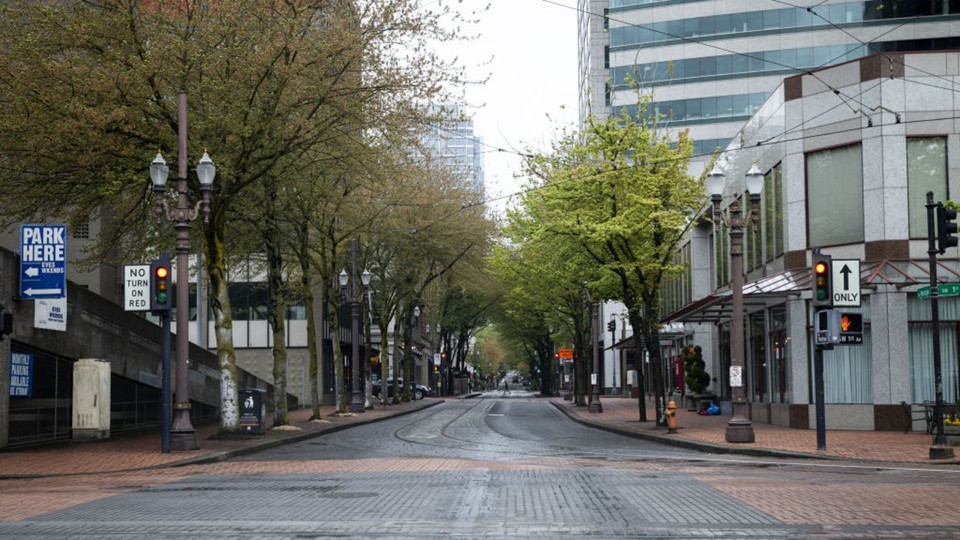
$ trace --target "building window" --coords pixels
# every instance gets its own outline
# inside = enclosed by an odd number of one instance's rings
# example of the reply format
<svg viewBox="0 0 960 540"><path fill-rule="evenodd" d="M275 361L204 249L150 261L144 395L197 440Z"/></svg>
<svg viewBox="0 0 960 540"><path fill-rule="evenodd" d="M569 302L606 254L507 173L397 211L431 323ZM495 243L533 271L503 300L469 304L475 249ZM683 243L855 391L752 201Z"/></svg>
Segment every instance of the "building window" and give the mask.
<svg viewBox="0 0 960 540"><path fill-rule="evenodd" d="M763 261L762 246L761 222L750 222L745 229L745 240L746 248L745 259L746 269L749 271L760 267ZM756 209L758 218L762 216L763 208L762 201L755 203L748 198L750 197L744 197L744 216L750 216L751 212Z"/></svg>
<svg viewBox="0 0 960 540"><path fill-rule="evenodd" d="M807 154L806 161L808 245L816 247L829 245L864 242L863 182L861 144L847 146L824 150Z"/></svg>
<svg viewBox="0 0 960 540"><path fill-rule="evenodd" d="M910 364L912 388L912 402L933 401L935 397L935 390L932 347L933 342L931 303L929 299L920 300L913 293L908 300L909 342ZM958 341L960 321L960 297L941 297L938 301L940 324L943 397L946 403L956 402L958 398Z"/></svg>
<svg viewBox="0 0 960 540"><path fill-rule="evenodd" d="M783 255L784 247L783 212L782 193L783 189L782 172L782 164L779 163L766 173L763 192L764 196L763 221L766 255L768 261Z"/></svg>
<svg viewBox="0 0 960 540"><path fill-rule="evenodd" d="M729 241L729 232L723 222L719 223L714 236L716 248L716 262L715 266L716 272L716 289L730 282Z"/></svg>
<svg viewBox="0 0 960 540"><path fill-rule="evenodd" d="M926 200L926 192L933 192L935 202L948 199L946 137L917 137L907 139L907 165L909 232L910 238L926 238L928 234Z"/></svg>

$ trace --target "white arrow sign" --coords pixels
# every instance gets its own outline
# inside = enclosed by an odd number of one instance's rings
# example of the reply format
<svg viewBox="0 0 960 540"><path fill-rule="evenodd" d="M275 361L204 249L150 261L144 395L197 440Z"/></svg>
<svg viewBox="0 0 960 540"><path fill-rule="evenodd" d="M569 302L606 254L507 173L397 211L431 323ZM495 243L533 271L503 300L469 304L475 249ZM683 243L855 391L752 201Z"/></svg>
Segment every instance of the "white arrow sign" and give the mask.
<svg viewBox="0 0 960 540"><path fill-rule="evenodd" d="M31 267L26 269L24 273L29 277L35 277L39 275L39 268L35 267Z"/></svg>
<svg viewBox="0 0 960 540"><path fill-rule="evenodd" d="M861 307L861 294L860 271L861 261L858 259L833 259L832 264L833 307Z"/></svg>
<svg viewBox="0 0 960 540"><path fill-rule="evenodd" d="M26 296L55 295L61 294L62 290L58 288L54 289L53 288L47 289L37 289L29 288L23 291Z"/></svg>

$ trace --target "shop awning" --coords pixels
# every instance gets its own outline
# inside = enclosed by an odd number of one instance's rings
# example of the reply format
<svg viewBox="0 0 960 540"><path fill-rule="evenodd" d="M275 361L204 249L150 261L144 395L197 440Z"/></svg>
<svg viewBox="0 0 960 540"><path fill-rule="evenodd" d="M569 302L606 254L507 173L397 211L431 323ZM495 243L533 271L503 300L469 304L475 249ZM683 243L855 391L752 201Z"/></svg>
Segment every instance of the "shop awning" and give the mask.
<svg viewBox="0 0 960 540"><path fill-rule="evenodd" d="M746 313L762 309L784 302L790 296L799 296L802 292L810 289L812 273L807 267L780 272L745 284L743 289L744 309ZM883 284L904 288L928 285L930 281L929 260L912 260L886 260L872 261L861 265L861 288L874 289ZM732 291L728 288L720 290L665 316L660 322L666 324L679 322L702 323L720 323L730 320L732 311ZM938 283L960 282L960 260L937 260Z"/></svg>

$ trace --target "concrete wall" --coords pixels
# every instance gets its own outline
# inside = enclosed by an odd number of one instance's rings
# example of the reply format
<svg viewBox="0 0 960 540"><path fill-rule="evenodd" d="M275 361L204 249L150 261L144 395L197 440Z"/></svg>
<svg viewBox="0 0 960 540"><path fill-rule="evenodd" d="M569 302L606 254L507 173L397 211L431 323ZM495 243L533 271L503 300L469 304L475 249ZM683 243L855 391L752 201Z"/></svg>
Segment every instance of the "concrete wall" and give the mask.
<svg viewBox="0 0 960 540"><path fill-rule="evenodd" d="M14 317L13 334L0 344L0 448L7 444L10 405L9 400L9 364L11 341L19 343L69 359L94 358L108 361L112 373L159 389L161 378L160 328L136 313L124 311L121 306L69 281L67 291L67 320L65 332L34 329L34 301L19 299L19 258L13 253L0 247L0 301ZM219 409L220 397L219 370L216 354L191 344L189 348L189 398L193 400ZM263 378L258 378L238 368L239 387L254 387L266 389L272 397L272 385ZM296 398L292 397L292 406L296 405Z"/></svg>

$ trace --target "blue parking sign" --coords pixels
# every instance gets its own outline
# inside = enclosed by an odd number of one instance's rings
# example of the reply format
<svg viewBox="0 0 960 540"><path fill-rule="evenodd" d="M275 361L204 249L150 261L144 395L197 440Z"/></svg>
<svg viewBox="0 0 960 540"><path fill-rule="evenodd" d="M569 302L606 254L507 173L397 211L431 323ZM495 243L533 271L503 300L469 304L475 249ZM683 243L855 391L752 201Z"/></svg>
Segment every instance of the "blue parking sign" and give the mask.
<svg viewBox="0 0 960 540"><path fill-rule="evenodd" d="M20 296L27 299L46 298L62 298L66 296L66 225L31 225L23 224L20 229Z"/></svg>

